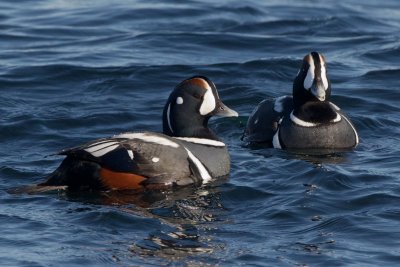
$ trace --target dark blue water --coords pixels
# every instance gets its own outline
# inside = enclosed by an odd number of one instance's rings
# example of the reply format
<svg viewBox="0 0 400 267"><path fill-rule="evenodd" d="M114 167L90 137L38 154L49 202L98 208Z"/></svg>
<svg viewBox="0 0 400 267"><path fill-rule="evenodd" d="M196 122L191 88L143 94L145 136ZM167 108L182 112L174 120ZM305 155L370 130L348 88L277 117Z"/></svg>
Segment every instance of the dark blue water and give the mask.
<svg viewBox="0 0 400 267"><path fill-rule="evenodd" d="M340 2L334 1L194 1L83 1L73 0L9 1L0 3L0 246L0 266L125 266L168 265L175 266L241 266L394 266L400 263L400 137L400 4L397 0L377 1L373 0ZM152 195L109 193L77 194L57 192L32 195L10 193L10 189L38 183L61 163L62 157L48 156L64 148L74 146L93 139L133 130L161 131L162 108L172 88L180 81L196 74L205 75L215 82L225 103L242 114L239 118L213 119L210 124L229 146L232 160L232 174L225 183L207 188L192 188ZM247 118L259 100L291 93L292 81L303 57L314 49L326 55L332 86L332 100L347 113L358 129L361 143L354 151L320 156L305 155L270 149L250 149L239 140Z"/></svg>

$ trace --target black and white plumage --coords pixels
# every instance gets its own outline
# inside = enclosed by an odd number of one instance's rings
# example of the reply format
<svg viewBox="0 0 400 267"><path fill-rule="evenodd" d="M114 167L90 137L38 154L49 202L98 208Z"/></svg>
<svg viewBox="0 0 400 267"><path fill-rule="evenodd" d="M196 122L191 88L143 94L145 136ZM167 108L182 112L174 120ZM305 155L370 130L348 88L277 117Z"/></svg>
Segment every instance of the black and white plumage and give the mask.
<svg viewBox="0 0 400 267"><path fill-rule="evenodd" d="M160 188L177 185L204 184L219 177L227 176L230 171L230 159L227 148L207 126L209 118L214 115L227 116L239 116L236 112L230 109L221 102L214 84L204 76L196 76L180 83L172 92L165 106L163 114L163 128L164 134L149 132L130 132L117 135L110 138L101 139L73 148L62 151L58 154L67 156L58 168L47 179L41 186L67 186L71 189L78 189L87 188L99 190L118 190L152 188Z"/></svg>
<svg viewBox="0 0 400 267"><path fill-rule="evenodd" d="M264 143L276 148L299 149L347 149L355 147L359 141L357 132L350 120L336 105L329 101L331 93L331 84L327 74L327 67L324 56L317 52L312 52L304 57L301 67L293 83L293 91L292 96L284 96L274 99L264 100L257 106L249 117L243 137L244 140L250 143Z"/></svg>

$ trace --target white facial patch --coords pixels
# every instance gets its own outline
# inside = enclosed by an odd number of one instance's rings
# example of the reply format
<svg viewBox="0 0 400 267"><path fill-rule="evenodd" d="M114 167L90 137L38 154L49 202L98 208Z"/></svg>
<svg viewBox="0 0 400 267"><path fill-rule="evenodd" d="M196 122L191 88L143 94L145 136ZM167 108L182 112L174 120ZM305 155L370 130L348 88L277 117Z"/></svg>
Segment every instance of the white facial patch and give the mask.
<svg viewBox="0 0 400 267"><path fill-rule="evenodd" d="M194 156L187 148L185 148L191 161L195 164L198 170L203 181L202 180L203 184L204 184L208 183L212 178L205 167L204 166L199 159Z"/></svg>
<svg viewBox="0 0 400 267"><path fill-rule="evenodd" d="M158 157L154 157L153 159L152 157L152 162L156 163L159 162L160 159Z"/></svg>
<svg viewBox="0 0 400 267"><path fill-rule="evenodd" d="M114 138L121 138L134 139L138 139L143 141L171 147L176 148L180 147L178 146L180 145L166 138L160 136L154 135L149 134L151 133L125 133L123 134L115 135Z"/></svg>
<svg viewBox="0 0 400 267"><path fill-rule="evenodd" d="M171 125L170 120L170 108L171 104L169 104L167 110L167 120L168 126L172 134L173 132L174 134L174 132Z"/></svg>
<svg viewBox="0 0 400 267"><path fill-rule="evenodd" d="M181 97L177 97L176 102L176 104L180 104L179 105L183 104L183 98Z"/></svg>
<svg viewBox="0 0 400 267"><path fill-rule="evenodd" d="M304 80L303 85L305 89L310 89L313 83L315 76L315 67L314 62L312 57L310 57L310 65L306 76Z"/></svg>
<svg viewBox="0 0 400 267"><path fill-rule="evenodd" d="M206 115L210 113L215 109L216 105L215 97L214 96L211 89L212 88L208 89L207 89L205 94L203 98L203 101L200 107L200 109L199 111L201 115Z"/></svg>
<svg viewBox="0 0 400 267"><path fill-rule="evenodd" d="M199 138L181 137L174 137L177 139L186 141L192 143L207 145L211 146L220 147L225 147L225 144L222 142L214 140L203 138Z"/></svg>
<svg viewBox="0 0 400 267"><path fill-rule="evenodd" d="M328 88L328 84L329 86L328 82L326 69L325 62L321 55L319 55L320 59L321 67L321 77L324 87L325 90L329 89Z"/></svg>
<svg viewBox="0 0 400 267"><path fill-rule="evenodd" d="M118 146L119 148L119 143L114 141L110 141L103 141L89 145L88 147L84 149L87 152L96 157L100 157L117 148Z"/></svg>

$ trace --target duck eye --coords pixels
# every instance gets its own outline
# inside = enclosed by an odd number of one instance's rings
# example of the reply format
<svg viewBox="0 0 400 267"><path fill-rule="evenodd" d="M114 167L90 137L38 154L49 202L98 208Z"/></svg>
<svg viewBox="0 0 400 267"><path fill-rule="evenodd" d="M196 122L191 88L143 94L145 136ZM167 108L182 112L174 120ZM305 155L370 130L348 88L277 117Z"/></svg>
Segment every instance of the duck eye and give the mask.
<svg viewBox="0 0 400 267"><path fill-rule="evenodd" d="M194 93L193 96L194 97L198 99L201 99L203 97L197 93Z"/></svg>

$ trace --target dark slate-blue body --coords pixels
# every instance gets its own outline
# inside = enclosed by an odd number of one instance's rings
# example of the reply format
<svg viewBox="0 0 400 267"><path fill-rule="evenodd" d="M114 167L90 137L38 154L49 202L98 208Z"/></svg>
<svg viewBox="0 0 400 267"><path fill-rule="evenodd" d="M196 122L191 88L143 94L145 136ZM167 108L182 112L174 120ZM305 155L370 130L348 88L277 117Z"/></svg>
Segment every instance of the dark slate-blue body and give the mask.
<svg viewBox="0 0 400 267"><path fill-rule="evenodd" d="M325 60L323 56L317 52L313 52L304 58L302 66L293 83L293 96L285 96L274 99L263 100L255 109L249 117L243 137L244 140L250 143L260 143L269 145L276 148L299 149L347 149L355 147L359 141L357 132L350 120L337 106L329 101L331 91L330 82L327 77Z"/></svg>
<svg viewBox="0 0 400 267"><path fill-rule="evenodd" d="M219 98L215 85L205 77L198 76L186 80L179 84L171 94L164 108L163 119L164 134L149 132L130 132L103 139L99 139L81 146L64 150L58 154L67 156L60 165L41 186L67 186L72 189L118 190L163 188L173 186L181 186L191 184L201 185L228 175L230 171L230 158L226 145L217 138L207 125L209 118L214 115L227 116L239 116L236 112L224 105Z"/></svg>

